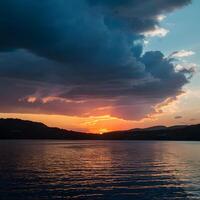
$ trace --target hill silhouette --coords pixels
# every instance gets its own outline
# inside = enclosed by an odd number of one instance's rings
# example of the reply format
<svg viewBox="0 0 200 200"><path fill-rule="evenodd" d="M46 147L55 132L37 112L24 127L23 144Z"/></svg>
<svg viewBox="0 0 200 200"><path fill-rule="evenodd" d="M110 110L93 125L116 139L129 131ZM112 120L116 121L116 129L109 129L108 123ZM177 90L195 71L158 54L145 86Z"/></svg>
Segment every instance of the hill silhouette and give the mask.
<svg viewBox="0 0 200 200"><path fill-rule="evenodd" d="M41 123L16 119L0 119L0 139L47 139L70 140L128 140L181 140L196 141L200 141L200 124L195 125L183 126L175 126L169 127L161 126L157 126L143 129L139 128L123 131L117 131L101 134L95 134L79 132L68 130L56 128L52 128L45 125Z"/></svg>
<svg viewBox="0 0 200 200"><path fill-rule="evenodd" d="M45 125L41 123L23 120L17 119L0 119L0 139L89 139L94 137L94 135L86 133L79 132L66 130L57 128L52 128Z"/></svg>

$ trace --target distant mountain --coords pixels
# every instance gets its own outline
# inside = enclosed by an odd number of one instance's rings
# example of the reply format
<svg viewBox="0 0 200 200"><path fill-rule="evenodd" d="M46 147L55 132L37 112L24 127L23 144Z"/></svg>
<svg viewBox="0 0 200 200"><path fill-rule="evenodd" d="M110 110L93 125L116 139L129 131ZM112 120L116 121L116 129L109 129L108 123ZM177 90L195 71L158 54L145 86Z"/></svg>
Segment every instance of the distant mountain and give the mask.
<svg viewBox="0 0 200 200"><path fill-rule="evenodd" d="M90 139L94 137L94 135L90 134L72 131L56 128L51 128L41 123L36 122L26 121L18 119L0 119L0 139Z"/></svg>
<svg viewBox="0 0 200 200"><path fill-rule="evenodd" d="M196 125L192 125L188 126L184 125L183 126L181 125L169 127L162 126L152 127L144 129L135 129L124 131L117 131L103 134L102 137L104 139L126 140L183 140L200 141L200 124Z"/></svg>
<svg viewBox="0 0 200 200"><path fill-rule="evenodd" d="M102 134L102 135L98 134L94 134L71 131L57 128L51 128L41 123L21 120L17 119L0 119L0 139L47 139L70 140L128 140L183 140L196 141L200 141L200 124L198 125L183 126L181 125L169 127L162 126L158 126L142 129L138 128L124 131L116 131Z"/></svg>
<svg viewBox="0 0 200 200"><path fill-rule="evenodd" d="M161 130L167 128L166 126L152 126L154 127L144 128L137 128L129 130L128 129L129 132L142 131L146 131L157 130Z"/></svg>
<svg viewBox="0 0 200 200"><path fill-rule="evenodd" d="M143 131L149 131L162 130L168 128L165 126L153 126L155 127L151 127L143 129Z"/></svg>

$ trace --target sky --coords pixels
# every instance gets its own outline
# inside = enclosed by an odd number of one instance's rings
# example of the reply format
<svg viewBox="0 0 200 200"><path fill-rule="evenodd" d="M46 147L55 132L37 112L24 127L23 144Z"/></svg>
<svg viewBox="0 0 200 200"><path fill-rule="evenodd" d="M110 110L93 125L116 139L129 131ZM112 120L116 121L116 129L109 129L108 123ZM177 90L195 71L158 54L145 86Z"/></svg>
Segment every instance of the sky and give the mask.
<svg viewBox="0 0 200 200"><path fill-rule="evenodd" d="M161 125L171 126L177 124L193 124L200 123L200 43L199 37L200 33L200 28L198 24L200 4L200 0L150 0L146 1L132 0L52 0L46 1L34 0L0 0L0 28L1 32L0 43L0 118L17 118L42 122L50 126L88 132L101 133L109 131Z"/></svg>

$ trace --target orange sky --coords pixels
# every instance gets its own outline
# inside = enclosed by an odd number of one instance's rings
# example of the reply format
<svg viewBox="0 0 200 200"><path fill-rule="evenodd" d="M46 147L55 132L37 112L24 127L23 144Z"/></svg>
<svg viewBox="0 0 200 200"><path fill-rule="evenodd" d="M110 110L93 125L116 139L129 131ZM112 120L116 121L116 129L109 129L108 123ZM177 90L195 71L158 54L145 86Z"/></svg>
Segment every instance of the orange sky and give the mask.
<svg viewBox="0 0 200 200"><path fill-rule="evenodd" d="M130 129L138 127L148 127L158 125L167 125L167 126L179 124L192 124L199 123L200 109L199 111L200 94L194 91L189 91L184 94L180 96L174 101L167 100L161 104L157 105L155 109L157 109L157 113L147 117L147 118L138 121L134 121L121 119L107 115L101 116L79 117L75 116L75 117L60 115L29 114L4 113L0 113L0 118L18 118L22 119L35 121L42 122L49 126L54 127L58 127L66 129L89 132L99 133L116 130L121 130ZM182 116L178 119L174 118L178 116Z"/></svg>

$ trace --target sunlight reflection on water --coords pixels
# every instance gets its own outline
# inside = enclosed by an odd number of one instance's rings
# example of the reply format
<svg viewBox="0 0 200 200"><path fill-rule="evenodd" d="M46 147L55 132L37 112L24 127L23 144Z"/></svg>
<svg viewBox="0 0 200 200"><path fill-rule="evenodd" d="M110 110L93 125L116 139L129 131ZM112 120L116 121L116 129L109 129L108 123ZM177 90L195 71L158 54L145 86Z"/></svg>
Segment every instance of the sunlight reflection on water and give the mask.
<svg viewBox="0 0 200 200"><path fill-rule="evenodd" d="M0 200L11 200L26 199L30 200L57 199L85 199L90 200L103 199L107 200L158 199L200 199L200 143L196 142L165 142L151 141L149 142L137 141L37 141L0 141Z"/></svg>

